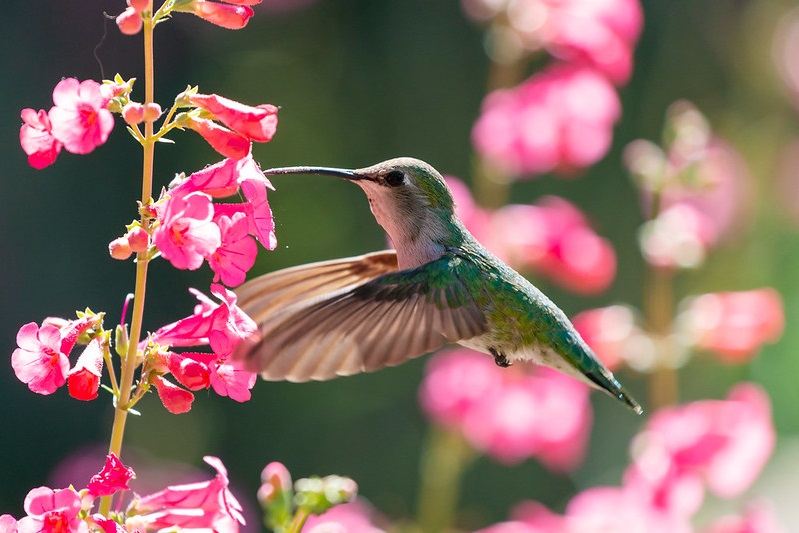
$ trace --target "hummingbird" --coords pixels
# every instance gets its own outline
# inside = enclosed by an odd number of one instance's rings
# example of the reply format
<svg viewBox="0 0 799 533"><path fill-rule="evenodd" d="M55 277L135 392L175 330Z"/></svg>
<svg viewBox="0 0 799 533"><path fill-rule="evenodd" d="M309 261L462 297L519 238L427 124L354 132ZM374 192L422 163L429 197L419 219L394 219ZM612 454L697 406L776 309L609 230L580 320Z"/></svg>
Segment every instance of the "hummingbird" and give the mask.
<svg viewBox="0 0 799 533"><path fill-rule="evenodd" d="M259 372L265 380L303 382L378 370L436 350L450 342L491 355L501 368L525 360L554 368L614 397L639 414L643 409L593 353L561 309L529 281L500 260L476 241L456 215L454 199L442 175L426 162L404 156L357 170L308 166L265 169L264 175L311 174L336 176L358 184L366 194L375 219L387 233L395 249L292 267L256 277L236 290L239 307L258 324L257 331L238 345L233 355L250 371Z"/></svg>

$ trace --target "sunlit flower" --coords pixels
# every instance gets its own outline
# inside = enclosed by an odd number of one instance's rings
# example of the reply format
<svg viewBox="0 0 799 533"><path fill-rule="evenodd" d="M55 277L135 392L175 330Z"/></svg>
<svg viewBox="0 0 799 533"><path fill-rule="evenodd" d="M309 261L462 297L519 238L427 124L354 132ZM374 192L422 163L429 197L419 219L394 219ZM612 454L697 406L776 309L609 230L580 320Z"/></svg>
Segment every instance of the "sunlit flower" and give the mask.
<svg viewBox="0 0 799 533"><path fill-rule="evenodd" d="M79 357L74 367L68 372L67 377L68 389L70 396L79 400L87 401L95 399L98 395L103 366L103 353L104 349L100 338L94 338L89 343Z"/></svg>
<svg viewBox="0 0 799 533"><path fill-rule="evenodd" d="M30 490L24 501L24 510L28 514L17 522L17 530L21 533L88 533L88 527L85 522L78 517L81 507L81 500L79 495L70 488L55 490L48 487L40 487Z"/></svg>
<svg viewBox="0 0 799 533"><path fill-rule="evenodd" d="M191 104L212 114L214 118L232 130L253 141L260 142L268 142L274 136L277 126L277 107L270 104L265 104L254 107L243 104L215 94L208 95L202 94L192 94L187 98Z"/></svg>
<svg viewBox="0 0 799 533"><path fill-rule="evenodd" d="M128 483L129 480L135 478L135 474L132 468L125 466L119 458L112 452L106 456L106 461L101 471L92 477L88 483L87 488L90 494L95 497L110 495L122 490L130 490Z"/></svg>
<svg viewBox="0 0 799 533"><path fill-rule="evenodd" d="M195 396L190 392L177 386L162 376L155 375L150 378L150 382L154 385L158 393L160 399L165 408L172 414L180 414L188 412L191 408Z"/></svg>
<svg viewBox="0 0 799 533"><path fill-rule="evenodd" d="M234 215L232 219L226 216L219 217L216 221L221 233L221 244L208 259L209 265L215 274L213 279L214 283L221 280L226 286L234 287L244 282L248 270L254 265L257 253L257 246L253 237L248 234L249 229L247 217L242 211Z"/></svg>
<svg viewBox="0 0 799 533"><path fill-rule="evenodd" d="M161 252L162 256L170 261L176 268L194 270L200 267L204 259L214 253L221 243L220 229L213 221L213 205L209 196L203 193L198 192L182 196L169 197L158 210L159 224L153 234L153 242Z"/></svg>
<svg viewBox="0 0 799 533"><path fill-rule="evenodd" d="M37 169L41 169L53 163L60 152L63 144L52 135L52 126L48 114L43 109L37 112L30 108L22 109L21 116L24 123L20 129L20 142L24 152L28 155L28 161L31 166Z"/></svg>
<svg viewBox="0 0 799 533"><path fill-rule="evenodd" d="M18 379L27 384L31 391L45 395L51 394L66 382L66 378L70 365L66 354L62 353L61 348L62 339L60 330L54 326L45 324L40 327L35 323L31 322L21 327L16 336L18 348L12 353L12 366Z"/></svg>
<svg viewBox="0 0 799 533"><path fill-rule="evenodd" d="M188 117L185 121L186 127L195 131L201 135L212 148L222 155L234 159L240 159L246 156L250 153L251 145L251 141L242 135L226 128L218 124L211 119L192 117Z"/></svg>
<svg viewBox="0 0 799 533"><path fill-rule="evenodd" d="M126 35L134 35L142 31L143 23L142 17L139 11L132 7L128 7L119 15L115 19L116 23L120 30L120 32Z"/></svg>
<svg viewBox="0 0 799 533"><path fill-rule="evenodd" d="M559 64L539 72L515 88L496 90L484 99L480 115L472 131L472 138L476 151L494 166L515 177L557 171L566 172L584 168L597 162L607 152L611 143L613 126L620 116L621 110L619 99L612 85L602 76L591 69Z"/></svg>
<svg viewBox="0 0 799 533"><path fill-rule="evenodd" d="M192 0L192 1L178 6L176 11L182 11L191 13L213 24L229 29L237 30L246 26L250 19L254 14L252 8L247 5L231 5L234 4L250 4L258 2L230 2L230 4L201 0Z"/></svg>
<svg viewBox="0 0 799 533"><path fill-rule="evenodd" d="M53 101L55 105L49 112L49 118L52 125L52 133L55 138L62 143L67 151L77 154L87 154L106 141L114 125L113 117L110 111L106 108L108 100L101 89L101 84L92 80L87 80L80 82L74 78L67 78L57 84L53 93Z"/></svg>

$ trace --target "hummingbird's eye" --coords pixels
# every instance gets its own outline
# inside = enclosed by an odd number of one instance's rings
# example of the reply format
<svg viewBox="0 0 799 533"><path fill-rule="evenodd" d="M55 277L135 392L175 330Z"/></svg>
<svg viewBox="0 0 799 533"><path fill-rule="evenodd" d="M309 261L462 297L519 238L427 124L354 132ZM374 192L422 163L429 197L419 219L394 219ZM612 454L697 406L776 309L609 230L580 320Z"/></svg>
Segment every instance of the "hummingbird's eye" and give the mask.
<svg viewBox="0 0 799 533"><path fill-rule="evenodd" d="M394 170L386 174L384 179L387 185L391 187L396 187L403 184L405 176L403 172L399 170Z"/></svg>

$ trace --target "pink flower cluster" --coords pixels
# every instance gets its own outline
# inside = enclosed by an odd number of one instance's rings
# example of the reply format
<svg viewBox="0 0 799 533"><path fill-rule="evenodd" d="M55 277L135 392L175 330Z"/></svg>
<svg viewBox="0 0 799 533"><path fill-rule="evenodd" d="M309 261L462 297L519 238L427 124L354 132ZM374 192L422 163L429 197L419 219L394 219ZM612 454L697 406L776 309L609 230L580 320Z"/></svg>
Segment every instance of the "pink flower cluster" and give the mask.
<svg viewBox="0 0 799 533"><path fill-rule="evenodd" d="M455 197L457 214L470 232L499 257L518 270L530 270L576 292L584 294L595 294L607 289L613 280L616 270L616 258L611 244L592 230L585 216L576 206L559 197L543 197L536 205L508 205L496 210L486 210L476 205L467 187L457 179L448 177L447 182Z"/></svg>
<svg viewBox="0 0 799 533"><path fill-rule="evenodd" d="M202 0L190 0L173 7L173 11L178 11L191 13L213 24L229 29L237 30L245 27L254 13L250 6L259 4L262 0L223 0L224 3ZM141 31L143 24L143 12L148 9L149 0L127 0L128 7L122 13L116 17L116 22L122 34L134 35Z"/></svg>
<svg viewBox="0 0 799 533"><path fill-rule="evenodd" d="M108 496L130 489L127 482L135 476L133 470L125 465L113 454L108 455L103 469L91 479L86 489L78 491L72 487L56 490L46 487L33 488L25 498L24 509L27 515L18 521L9 515L0 515L0 532L5 533L87 533L91 530L109 533L142 533L167 529L204 528L222 533L238 533L240 524L244 524L240 505L228 488L229 483L225 467L218 458L209 456L203 459L217 471L216 477L208 481L184 485L171 486L161 491L145 496L136 495L126 510L118 517L119 521L91 512L95 499L102 496Z"/></svg>
<svg viewBox="0 0 799 533"><path fill-rule="evenodd" d="M175 268L197 270L205 260L214 272L214 282L220 281L229 286L239 285L245 280L247 271L254 265L257 253L256 238L266 249L273 250L277 245L274 222L267 198L267 189L274 188L249 153L241 159L226 159L185 177L179 176L158 202L150 207L156 221L152 234L152 243L164 258L170 261ZM108 247L114 258L126 259L132 251L143 251L149 245L148 234L136 225L124 236L114 240ZM244 195L245 203L214 203L212 198L223 198L235 195L239 190Z"/></svg>
<svg viewBox="0 0 799 533"><path fill-rule="evenodd" d="M580 463L584 455L592 417L588 387L563 374L541 367L529 374L498 368L490 357L463 348L441 352L430 359L419 392L421 406L431 420L446 429L459 431L473 447L504 463L513 464L534 456L552 470L564 471L572 469Z"/></svg>
<svg viewBox="0 0 799 533"><path fill-rule="evenodd" d="M153 373L151 379L165 408L175 414L190 411L194 396L191 391L211 388L221 396L227 396L238 402L249 401L257 375L232 365L228 359L237 343L254 332L257 326L236 304L236 295L219 284L213 284L210 292L220 300L215 302L196 290L192 290L199 301L192 315L159 328L143 344L142 349L156 345L149 367ZM209 345L214 353L183 352L178 354L169 349L177 347L192 347ZM168 380L165 374L171 374L184 389Z"/></svg>
<svg viewBox="0 0 799 533"><path fill-rule="evenodd" d="M726 400L704 400L657 412L632 443L633 461L626 471L623 486L590 488L576 495L567 505L564 515L555 514L535 502L523 502L512 514L512 520L483 529L479 533L595 533L618 530L622 524L624 531L645 533L688 533L692 532L691 519L701 505L706 489L725 499L740 496L752 484L773 450L776 432L771 421L769 400L764 391L752 384L740 384L733 389ZM777 533L781 531L769 507L761 504L750 509L741 517L724 517L702 531L706 533Z"/></svg>
<svg viewBox="0 0 799 533"><path fill-rule="evenodd" d="M87 154L106 141L114 125L113 117L107 106L112 96L104 85L92 80L79 81L74 78L66 78L58 83L53 92L54 106L47 112L43 110L23 109L21 115L23 122L20 131L20 142L31 166L40 169L53 163L63 148L72 153L79 154Z"/></svg>
<svg viewBox="0 0 799 533"><path fill-rule="evenodd" d="M16 339L18 347L12 354L11 363L17 378L28 386L31 391L43 395L50 395L67 382L70 396L80 400L91 400L97 397L103 365L104 346L101 336L92 337L79 357L75 365L71 367L69 357L80 336L100 327L102 322L101 316L85 314L75 320L69 321L58 318L46 318L40 326L33 322L23 325L18 332Z"/></svg>
<svg viewBox="0 0 799 533"><path fill-rule="evenodd" d="M515 87L496 90L484 98L480 115L473 128L472 140L478 154L503 173L516 177L551 172L570 173L593 164L603 157L611 145L613 127L622 110L613 84L623 84L629 79L632 69L632 53L642 27L642 14L638 0L516 0L504 2L481 0L464 0L465 11L478 19L493 19L492 36L513 34L506 48L512 43L529 50L546 49L557 61Z"/></svg>

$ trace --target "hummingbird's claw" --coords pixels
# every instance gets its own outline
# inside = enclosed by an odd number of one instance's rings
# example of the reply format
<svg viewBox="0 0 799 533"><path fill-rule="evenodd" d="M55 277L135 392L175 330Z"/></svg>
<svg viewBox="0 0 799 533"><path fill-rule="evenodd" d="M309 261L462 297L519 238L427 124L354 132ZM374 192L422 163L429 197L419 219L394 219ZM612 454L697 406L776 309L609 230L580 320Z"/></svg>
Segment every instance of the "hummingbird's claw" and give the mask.
<svg viewBox="0 0 799 533"><path fill-rule="evenodd" d="M505 368L511 366L511 363L504 354L500 352L493 348L489 348L491 355L493 355L496 365L500 367Z"/></svg>

